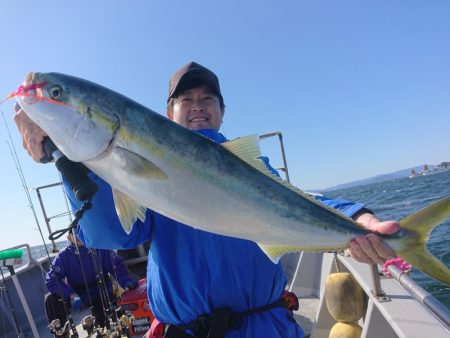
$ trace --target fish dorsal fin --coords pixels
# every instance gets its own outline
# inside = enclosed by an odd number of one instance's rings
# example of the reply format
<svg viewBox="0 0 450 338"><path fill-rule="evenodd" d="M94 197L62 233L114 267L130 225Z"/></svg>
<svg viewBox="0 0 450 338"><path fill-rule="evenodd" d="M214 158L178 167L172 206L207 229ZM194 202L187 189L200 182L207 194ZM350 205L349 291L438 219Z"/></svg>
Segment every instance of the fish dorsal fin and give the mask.
<svg viewBox="0 0 450 338"><path fill-rule="evenodd" d="M113 189L113 196L116 209L116 212L124 230L127 234L131 233L133 225L137 219L141 220L143 222L145 219L146 208L141 205L124 193L120 191Z"/></svg>
<svg viewBox="0 0 450 338"><path fill-rule="evenodd" d="M261 156L259 145L259 136L255 134L238 138L233 140L222 143L224 147L247 163L275 181L313 203L318 205L341 217L345 217L334 208L326 206L314 198L313 194L303 192L302 190L276 175L272 172L260 158ZM285 249L284 247L285 253L292 251L291 248ZM350 220L355 226L359 226L355 221ZM270 258L275 261L276 258ZM266 250L270 247L266 246ZM275 249L280 251L280 248Z"/></svg>
<svg viewBox="0 0 450 338"><path fill-rule="evenodd" d="M260 171L268 175L272 174L263 162L259 158L261 155L259 145L259 138L256 134L237 138L226 142L222 143L223 146L241 159L254 167Z"/></svg>
<svg viewBox="0 0 450 338"><path fill-rule="evenodd" d="M259 144L259 136L255 134L237 138L226 142L222 143L223 146L237 156L261 172L270 177L279 183L292 190L312 200L315 200L304 193L298 188L289 183L273 173L265 164L260 158L261 154Z"/></svg>

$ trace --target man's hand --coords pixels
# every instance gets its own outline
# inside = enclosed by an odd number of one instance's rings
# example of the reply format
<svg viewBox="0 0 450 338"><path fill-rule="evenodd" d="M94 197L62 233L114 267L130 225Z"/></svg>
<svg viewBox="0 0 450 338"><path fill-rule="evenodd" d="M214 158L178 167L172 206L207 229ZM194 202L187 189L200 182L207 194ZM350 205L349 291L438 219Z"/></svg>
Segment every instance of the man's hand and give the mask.
<svg viewBox="0 0 450 338"><path fill-rule="evenodd" d="M138 281L134 280L130 280L126 283L125 287L126 289L131 290L135 289L138 285L139 284Z"/></svg>
<svg viewBox="0 0 450 338"><path fill-rule="evenodd" d="M81 311L83 308L83 304L80 298L77 293L72 293L70 296L70 304L71 308L75 311Z"/></svg>
<svg viewBox="0 0 450 338"><path fill-rule="evenodd" d="M16 104L14 107L16 113L14 116L14 120L19 131L22 137L23 145L24 148L33 159L34 161L39 162L45 155L43 148L42 143L44 139L47 135L39 126L32 121L20 107Z"/></svg>
<svg viewBox="0 0 450 338"><path fill-rule="evenodd" d="M370 234L363 236L359 236L351 240L349 244L349 251L352 257L357 261L369 264L378 264L383 265L386 260L395 258L396 256L394 252L381 238L374 234ZM370 213L364 213L355 216L355 221L359 223L366 228L380 234L392 234L396 232L401 228L397 221L380 221L377 217Z"/></svg>

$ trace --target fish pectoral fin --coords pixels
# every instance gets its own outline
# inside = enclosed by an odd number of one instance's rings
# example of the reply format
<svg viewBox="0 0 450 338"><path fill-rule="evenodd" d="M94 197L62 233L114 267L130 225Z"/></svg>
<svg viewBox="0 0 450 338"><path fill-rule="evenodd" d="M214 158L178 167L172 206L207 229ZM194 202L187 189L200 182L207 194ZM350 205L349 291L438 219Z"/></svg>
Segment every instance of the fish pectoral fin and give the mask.
<svg viewBox="0 0 450 338"><path fill-rule="evenodd" d="M117 150L118 155L125 161L124 165L127 169L127 171L136 176L149 178L161 180L167 179L167 174L156 165L138 154L126 149L118 147Z"/></svg>
<svg viewBox="0 0 450 338"><path fill-rule="evenodd" d="M116 212L124 230L127 234L131 233L134 222L139 219L143 222L145 219L146 208L141 205L127 195L117 190L113 189L113 196L116 209Z"/></svg>

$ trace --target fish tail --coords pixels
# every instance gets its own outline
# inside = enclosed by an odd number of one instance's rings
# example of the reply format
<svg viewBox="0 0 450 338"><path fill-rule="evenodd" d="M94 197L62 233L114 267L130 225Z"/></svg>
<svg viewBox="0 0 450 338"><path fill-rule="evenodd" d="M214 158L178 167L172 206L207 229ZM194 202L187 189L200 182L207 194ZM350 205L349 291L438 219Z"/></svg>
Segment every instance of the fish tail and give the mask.
<svg viewBox="0 0 450 338"><path fill-rule="evenodd" d="M450 269L444 264L430 253L426 247L426 242L433 227L447 219L450 215L450 195L408 216L400 221L401 227L409 231L413 235L405 237L406 245L403 249L396 251L397 255L418 269L432 277L442 282L450 285Z"/></svg>

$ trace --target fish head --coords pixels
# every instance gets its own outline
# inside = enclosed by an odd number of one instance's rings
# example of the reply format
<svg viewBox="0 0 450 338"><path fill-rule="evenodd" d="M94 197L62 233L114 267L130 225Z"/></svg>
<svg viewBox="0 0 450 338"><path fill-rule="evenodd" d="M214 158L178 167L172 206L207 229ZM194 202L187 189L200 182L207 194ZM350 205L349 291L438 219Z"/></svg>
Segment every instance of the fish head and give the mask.
<svg viewBox="0 0 450 338"><path fill-rule="evenodd" d="M106 151L114 139L116 133L120 126L120 120L114 109L114 103L109 101L106 89L94 83L75 77L59 73L29 73L24 84L19 89L15 96L20 106L31 119L44 130L60 151L73 161L82 162L96 158Z"/></svg>

